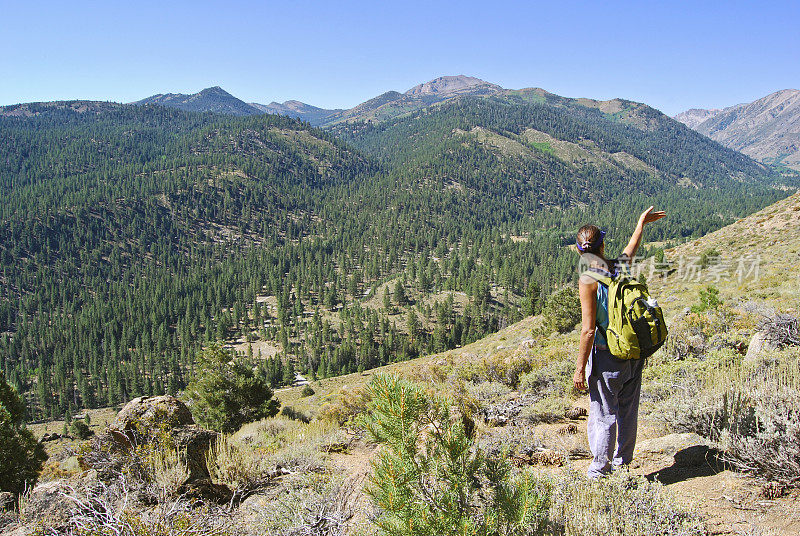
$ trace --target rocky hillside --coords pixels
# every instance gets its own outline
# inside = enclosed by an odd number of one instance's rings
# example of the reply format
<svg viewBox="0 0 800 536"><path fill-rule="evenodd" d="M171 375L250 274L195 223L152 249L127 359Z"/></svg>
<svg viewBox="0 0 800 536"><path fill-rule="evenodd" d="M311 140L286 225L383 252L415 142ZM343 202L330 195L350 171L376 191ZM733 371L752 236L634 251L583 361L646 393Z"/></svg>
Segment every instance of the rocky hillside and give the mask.
<svg viewBox="0 0 800 536"><path fill-rule="evenodd" d="M700 124L718 114L722 110L718 109L701 109L696 108L687 110L676 115L673 118L693 129Z"/></svg>
<svg viewBox="0 0 800 536"><path fill-rule="evenodd" d="M227 92L218 86L214 86L193 94L175 94L171 93L154 95L133 103L137 105L159 105L188 111L203 112L211 112L238 116L257 115L263 112L258 108L248 104Z"/></svg>
<svg viewBox="0 0 800 536"><path fill-rule="evenodd" d="M416 86L405 92L405 95L409 97L424 97L429 96L443 98L461 94L494 94L503 89L499 86L474 77L470 77L463 75L456 76L443 76L422 84Z"/></svg>
<svg viewBox="0 0 800 536"><path fill-rule="evenodd" d="M773 93L750 103L741 104L720 110L690 110L674 117L697 131L735 150L740 151L761 162L781 165L800 170L800 90L787 89Z"/></svg>
<svg viewBox="0 0 800 536"><path fill-rule="evenodd" d="M323 122L323 126L329 126L343 123L364 121L377 122L389 120L409 114L435 104L447 101L460 96L490 96L504 90L499 86L473 77L459 75L457 76L444 76L416 86L403 93L392 91L387 92L347 110L331 115Z"/></svg>

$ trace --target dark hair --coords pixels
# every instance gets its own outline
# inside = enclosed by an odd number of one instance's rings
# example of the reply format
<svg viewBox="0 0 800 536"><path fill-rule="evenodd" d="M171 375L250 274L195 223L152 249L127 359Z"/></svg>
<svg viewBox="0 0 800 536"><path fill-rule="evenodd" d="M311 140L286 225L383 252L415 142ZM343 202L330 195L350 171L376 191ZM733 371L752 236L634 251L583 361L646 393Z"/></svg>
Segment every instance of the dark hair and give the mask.
<svg viewBox="0 0 800 536"><path fill-rule="evenodd" d="M598 227L594 225L585 225L577 232L576 244L580 253L586 253L599 254L603 244L603 237L605 233Z"/></svg>

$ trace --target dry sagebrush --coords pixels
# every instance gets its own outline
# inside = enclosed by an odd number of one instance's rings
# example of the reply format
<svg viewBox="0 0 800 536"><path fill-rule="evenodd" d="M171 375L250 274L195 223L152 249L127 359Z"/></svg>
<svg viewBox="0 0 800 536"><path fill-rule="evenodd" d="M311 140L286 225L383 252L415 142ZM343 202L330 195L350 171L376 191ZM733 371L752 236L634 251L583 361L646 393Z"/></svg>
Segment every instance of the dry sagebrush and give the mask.
<svg viewBox="0 0 800 536"><path fill-rule="evenodd" d="M62 535L73 536L224 536L235 534L230 518L224 510L206 505L199 507L180 497L172 501L162 502L151 508L143 508L133 497L133 493L125 479L121 477L118 481L110 485L99 483L87 490L82 492L72 488L62 494L64 499L70 502L73 507L66 528L61 527L57 529L42 527L41 532L48 536Z"/></svg>
<svg viewBox="0 0 800 536"><path fill-rule="evenodd" d="M699 393L684 392L678 394L676 406L682 410L673 413L673 422L679 429L695 432L718 443L726 460L738 469L765 480L796 486L800 481L800 353L795 347L779 352L774 352L753 365L737 362L713 370L700 382Z"/></svg>

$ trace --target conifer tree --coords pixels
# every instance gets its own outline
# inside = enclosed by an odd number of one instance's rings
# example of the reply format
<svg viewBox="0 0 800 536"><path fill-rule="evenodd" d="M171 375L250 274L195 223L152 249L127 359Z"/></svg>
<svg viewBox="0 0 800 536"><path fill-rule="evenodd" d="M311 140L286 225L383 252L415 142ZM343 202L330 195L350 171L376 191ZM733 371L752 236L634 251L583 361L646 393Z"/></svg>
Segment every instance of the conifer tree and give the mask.
<svg viewBox="0 0 800 536"><path fill-rule="evenodd" d="M19 394L0 376L0 461L0 490L19 494L34 484L38 478L38 474L47 457L44 448L24 426L25 405Z"/></svg>
<svg viewBox="0 0 800 536"><path fill-rule="evenodd" d="M278 412L280 403L272 397L274 392L262 377L257 377L252 368L243 363L230 351L225 349L218 344L214 344L199 355L195 379L187 386L186 393L196 422L215 430L227 433L235 431L246 423L273 416Z"/></svg>
<svg viewBox="0 0 800 536"><path fill-rule="evenodd" d="M360 420L373 441L382 446L372 464L372 470L366 490L381 512L376 522L382 534L397 536L461 535L498 536L540 534L545 527L550 503L550 486L546 480L536 478L530 469L515 473L503 457L487 457L474 443L474 423L465 415L453 414L451 400L429 397L418 385L386 375L378 375L369 383L367 412Z"/></svg>

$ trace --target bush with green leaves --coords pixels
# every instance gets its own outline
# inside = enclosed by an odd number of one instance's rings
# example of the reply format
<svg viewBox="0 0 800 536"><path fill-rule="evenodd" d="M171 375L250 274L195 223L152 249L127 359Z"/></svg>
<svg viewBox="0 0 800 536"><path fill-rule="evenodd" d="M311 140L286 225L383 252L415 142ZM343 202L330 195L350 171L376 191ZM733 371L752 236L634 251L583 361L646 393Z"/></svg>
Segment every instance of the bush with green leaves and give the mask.
<svg viewBox="0 0 800 536"><path fill-rule="evenodd" d="M532 470L513 471L504 456L488 457L474 443L474 426L468 418L456 414L452 409L452 401L427 395L419 385L387 375L377 375L370 383L368 389L370 401L361 422L374 442L382 446L373 462L372 471L366 491L380 511L376 524L382 534L401 536L456 535L496 536L538 534L545 528L550 502L550 481L535 475Z"/></svg>
<svg viewBox="0 0 800 536"><path fill-rule="evenodd" d="M195 378L187 387L186 392L194 418L198 423L211 429L227 433L235 431L244 424L277 415L280 405L279 401L273 399L273 391L266 382L255 374L253 368L236 357L234 353L215 343L199 355Z"/></svg>
<svg viewBox="0 0 800 536"><path fill-rule="evenodd" d="M30 431L24 427L25 404L19 394L0 376L0 461L0 491L7 491L18 495L35 483L39 473L47 457L43 446L38 442Z"/></svg>
<svg viewBox="0 0 800 536"><path fill-rule="evenodd" d="M79 439L85 440L92 436L93 434L88 424L83 420L74 420L69 427L69 431L71 435Z"/></svg>
<svg viewBox="0 0 800 536"><path fill-rule="evenodd" d="M691 307L691 312L698 313L717 308L723 303L719 296L719 289L713 286L708 286L704 289L700 290L699 295L699 303Z"/></svg>
<svg viewBox="0 0 800 536"><path fill-rule="evenodd" d="M542 312L548 329L562 333L570 332L581 319L581 307L577 289L572 286L568 286L560 289L548 297Z"/></svg>

